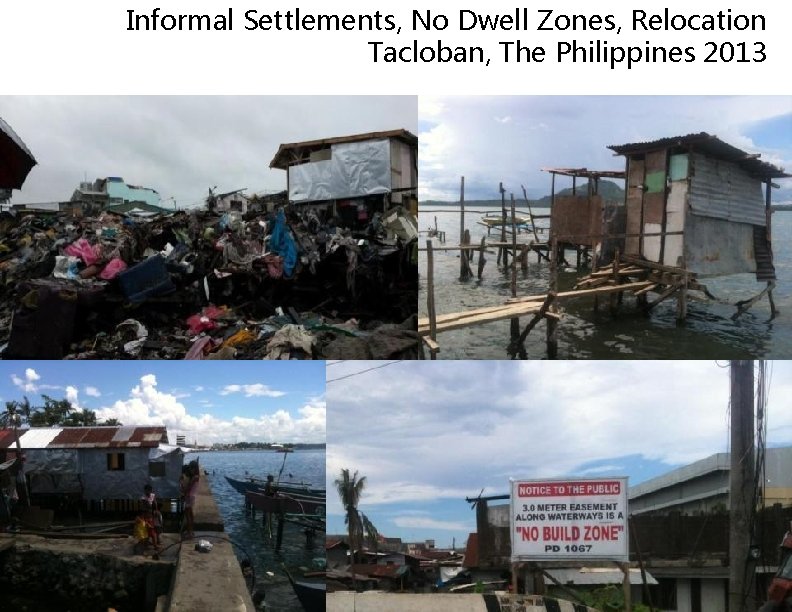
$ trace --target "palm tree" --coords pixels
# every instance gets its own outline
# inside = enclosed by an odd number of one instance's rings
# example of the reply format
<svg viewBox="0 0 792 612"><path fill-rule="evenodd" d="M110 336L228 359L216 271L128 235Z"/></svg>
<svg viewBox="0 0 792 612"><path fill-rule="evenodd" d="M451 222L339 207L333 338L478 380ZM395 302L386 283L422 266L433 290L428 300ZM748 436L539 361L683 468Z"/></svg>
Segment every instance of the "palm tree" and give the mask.
<svg viewBox="0 0 792 612"><path fill-rule="evenodd" d="M363 527L360 515L357 509L358 502L365 487L366 476L359 477L356 470L350 478L350 470L346 468L341 470L340 477L334 481L341 501L346 513L345 522L348 528L351 561L354 566L355 552L360 548L363 532ZM353 568L352 575L353 589L355 584Z"/></svg>
<svg viewBox="0 0 792 612"><path fill-rule="evenodd" d="M361 513L362 524L365 531L366 539L370 547L374 549L375 556L378 552L378 547L380 534L374 525L365 514Z"/></svg>

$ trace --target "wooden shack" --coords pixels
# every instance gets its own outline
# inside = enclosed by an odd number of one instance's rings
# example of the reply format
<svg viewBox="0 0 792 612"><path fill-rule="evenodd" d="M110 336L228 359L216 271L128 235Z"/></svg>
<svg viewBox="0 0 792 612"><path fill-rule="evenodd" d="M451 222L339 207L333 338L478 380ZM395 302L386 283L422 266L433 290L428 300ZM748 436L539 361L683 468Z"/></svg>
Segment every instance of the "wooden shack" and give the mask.
<svg viewBox="0 0 792 612"><path fill-rule="evenodd" d="M417 215L417 137L405 129L391 130L293 143L281 144L269 167L287 170L288 199L293 204L331 205L342 217L346 211L355 219L367 220L370 214L387 211L392 205L401 205Z"/></svg>
<svg viewBox="0 0 792 612"><path fill-rule="evenodd" d="M735 147L706 132L651 141L609 146L616 154L626 157L626 236L623 253L663 265L683 269L702 276L712 276L751 272L756 274L757 280L771 282L776 279L772 253L770 205L774 179L792 176L771 164L759 160L760 154L752 154Z"/></svg>
<svg viewBox="0 0 792 612"><path fill-rule="evenodd" d="M601 264L611 261L615 250L623 248L624 203L600 194L600 178L625 179L624 171L599 171L582 168L542 168L552 174L550 219L551 239L555 239L562 254L568 247L577 253L577 264L579 268L583 256L593 255L594 262ZM572 177L571 193L567 190L560 193L556 192L558 176ZM582 188L578 187L577 178L587 179L587 184Z"/></svg>

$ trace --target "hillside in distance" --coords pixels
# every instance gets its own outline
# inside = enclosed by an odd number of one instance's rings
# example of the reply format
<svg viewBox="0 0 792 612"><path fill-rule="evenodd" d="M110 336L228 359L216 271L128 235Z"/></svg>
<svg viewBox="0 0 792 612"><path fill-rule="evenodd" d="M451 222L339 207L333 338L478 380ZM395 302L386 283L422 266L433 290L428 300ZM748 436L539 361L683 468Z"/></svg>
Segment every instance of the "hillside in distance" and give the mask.
<svg viewBox="0 0 792 612"><path fill-rule="evenodd" d="M619 201L624 201L624 191L619 185L612 181L602 180L599 183L599 194L603 196L606 200ZM472 209L476 207L501 207L501 199L494 200L465 200L465 206ZM431 206L451 206L458 205L458 201L430 200L420 202L422 208L428 208ZM532 207L543 208L550 208L551 196L548 194L537 200L529 200ZM586 193L587 183L578 184L576 189L576 193L581 195ZM572 188L570 187L558 191L556 195L572 195ZM516 197L515 202L518 208L525 207L525 199ZM506 206L510 205L509 199Z"/></svg>

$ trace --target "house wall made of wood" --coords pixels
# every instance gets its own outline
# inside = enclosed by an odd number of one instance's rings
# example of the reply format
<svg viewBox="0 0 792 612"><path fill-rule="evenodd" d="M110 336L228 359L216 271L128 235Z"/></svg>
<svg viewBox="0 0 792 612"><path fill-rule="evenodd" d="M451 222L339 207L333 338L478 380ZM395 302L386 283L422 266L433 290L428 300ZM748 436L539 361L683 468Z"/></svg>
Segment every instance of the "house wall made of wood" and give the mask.
<svg viewBox="0 0 792 612"><path fill-rule="evenodd" d="M625 253L642 256L648 260L671 266L682 267L704 276L714 276L757 271L755 244L756 234L766 227L766 214L761 181L750 176L736 164L694 152L677 152L673 148L628 155L627 168L628 179L626 194L626 233L641 235L628 237L625 242ZM672 236L659 234L681 232Z"/></svg>

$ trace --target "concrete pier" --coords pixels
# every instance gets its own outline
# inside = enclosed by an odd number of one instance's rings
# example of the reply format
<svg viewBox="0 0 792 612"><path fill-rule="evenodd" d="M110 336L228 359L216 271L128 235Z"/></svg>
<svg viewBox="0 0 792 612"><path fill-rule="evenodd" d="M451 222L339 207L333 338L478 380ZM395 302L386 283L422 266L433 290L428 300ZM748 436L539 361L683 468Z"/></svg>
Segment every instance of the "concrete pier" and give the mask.
<svg viewBox="0 0 792 612"><path fill-rule="evenodd" d="M596 612L596 610L566 601L528 595L520 595L514 596L503 592L479 594L454 594L450 593L418 594L376 592L361 592L344 591L342 592L328 593L326 601L326 612L512 612L547 612L551 610L558 612Z"/></svg>
<svg viewBox="0 0 792 612"><path fill-rule="evenodd" d="M207 476L202 476L199 485L194 515L195 539L183 542L180 550L168 607L162 608L170 612L215 612L220 610L231 612L253 612L255 608L231 544L220 538L227 538L219 511L211 493ZM195 551L195 543L204 538L211 542L213 547L209 553Z"/></svg>

